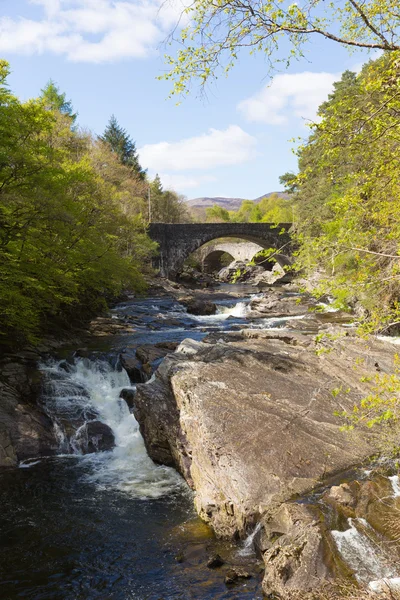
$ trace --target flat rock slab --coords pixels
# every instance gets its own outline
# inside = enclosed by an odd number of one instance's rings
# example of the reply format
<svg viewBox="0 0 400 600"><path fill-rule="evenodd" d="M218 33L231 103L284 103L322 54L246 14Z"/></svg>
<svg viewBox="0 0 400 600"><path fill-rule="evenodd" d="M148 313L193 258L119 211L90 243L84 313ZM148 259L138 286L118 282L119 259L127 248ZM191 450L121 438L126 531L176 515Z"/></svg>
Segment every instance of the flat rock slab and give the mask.
<svg viewBox="0 0 400 600"><path fill-rule="evenodd" d="M213 526L218 535L226 537L243 537L251 526L272 507L308 491L331 475L346 469L371 455L374 450L374 439L368 431L341 432L341 421L333 415L335 410L350 410L367 392L361 377L375 371L378 363L380 369L390 371L393 365L393 347L377 341L364 341L348 335L344 337L332 335L324 346L308 336L251 331L234 334L214 343L183 342L175 354L167 357L158 369L154 383L139 386L135 402L135 412L150 455L155 461L175 466L196 491L195 503L200 516Z"/></svg>

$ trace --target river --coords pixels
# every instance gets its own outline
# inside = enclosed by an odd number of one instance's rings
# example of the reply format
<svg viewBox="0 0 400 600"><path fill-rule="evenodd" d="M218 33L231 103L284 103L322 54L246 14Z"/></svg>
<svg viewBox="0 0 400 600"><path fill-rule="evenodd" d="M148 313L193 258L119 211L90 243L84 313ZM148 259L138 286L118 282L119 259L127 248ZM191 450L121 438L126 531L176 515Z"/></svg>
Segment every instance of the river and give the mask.
<svg viewBox="0 0 400 600"><path fill-rule="evenodd" d="M136 421L123 400L119 399L120 389L130 387L129 377L119 366L118 355L126 347L131 351L145 343L180 341L188 337L199 340L212 331L223 331L245 326L284 326L284 319L246 322L247 306L253 294L252 287L236 285L225 287L217 300L219 314L202 317L188 315L180 304L167 296L134 300L114 307L113 314L132 324L132 333L93 340L84 358L71 358L72 352L67 352L68 361L53 358L40 366L46 376L44 403L58 430L60 447L58 456L27 461L18 468L4 471L0 474L1 527L0 558L1 571L0 596L3 600L18 598L55 600L102 599L124 600L211 599L262 599L259 573L252 551L216 540L209 528L200 521L194 511L192 493L174 470L154 464L148 457ZM73 424L92 419L94 414L113 429L116 442L114 451L82 455L78 428ZM253 577L232 587L226 587L223 571L206 568L207 557L217 550L226 561L246 565Z"/></svg>
<svg viewBox="0 0 400 600"><path fill-rule="evenodd" d="M284 328L290 320L301 319L303 332L307 327L302 317L248 320L248 305L255 292L248 285L221 286L214 300L218 306L218 314L210 316L190 316L177 301L166 296L132 300L119 305L112 311L113 317L124 320L130 332L119 335L93 338L85 350L67 349L62 357L44 362L40 367L45 376L43 402L54 423L59 441L58 456L28 460L17 468L0 471L0 570L0 599L7 600L22 598L36 600L223 600L261 600L261 568L252 550L251 536L240 545L218 541L208 527L200 521L193 508L193 494L178 474L172 469L154 464L148 456L136 420L119 393L124 388L133 388L119 358L122 351L133 353L140 345L182 341L185 337L200 340L210 332L244 328ZM361 544L358 525L350 521L341 531L333 532L338 547L349 564L357 571L354 561L365 562L371 548ZM85 424L95 419L108 425L114 434L116 446L112 451L85 454ZM246 569L252 576L228 587L224 581L227 568L232 564ZM397 573L391 568L375 568L374 562L366 579L392 577ZM207 568L207 559L217 551L227 563L223 568L213 569ZM394 493L400 495L397 478L392 476Z"/></svg>

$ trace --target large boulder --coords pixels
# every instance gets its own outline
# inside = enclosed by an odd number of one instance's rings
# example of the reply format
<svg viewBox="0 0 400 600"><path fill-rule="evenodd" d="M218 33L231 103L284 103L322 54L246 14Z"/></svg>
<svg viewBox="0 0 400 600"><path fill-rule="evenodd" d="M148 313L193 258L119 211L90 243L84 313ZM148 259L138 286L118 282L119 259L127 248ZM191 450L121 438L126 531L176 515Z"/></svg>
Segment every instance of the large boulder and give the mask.
<svg viewBox="0 0 400 600"><path fill-rule="evenodd" d="M96 452L112 450L115 446L115 438L112 429L106 424L100 421L92 421L88 422L78 430L74 443L75 449L79 451L83 454L87 454Z"/></svg>
<svg viewBox="0 0 400 600"><path fill-rule="evenodd" d="M270 290L261 296L257 296L250 303L251 312L249 316L257 318L262 317L272 317L299 316L307 313L310 308L316 305L316 301L307 295L289 294L287 292L278 290Z"/></svg>
<svg viewBox="0 0 400 600"><path fill-rule="evenodd" d="M58 447L51 419L46 414L39 401L41 391L42 379L41 374L37 369L36 364L40 356L33 352L26 351L20 354L6 357L0 362L0 467L16 466L19 461L37 456L54 454Z"/></svg>
<svg viewBox="0 0 400 600"><path fill-rule="evenodd" d="M325 352L319 352L321 343L306 335L265 331L245 330L218 337L215 343L184 341L175 354L167 357L157 371L154 383L138 387L134 410L150 455L155 461L176 467L196 491L195 502L198 513L222 537L243 537L264 515L292 498L306 493L333 475L345 470L369 456L376 450L374 439L368 431L348 433L341 430L342 423L334 414L336 409L349 411L367 393L362 377L373 370L376 362L387 372L392 368L393 350L383 343L373 340L365 341L344 333L327 337ZM297 574L293 582L294 587L306 578L306 564L313 565L313 572L322 573L320 562L320 536L312 536L301 551L302 560L290 563L290 569ZM277 574L269 576L265 589L279 588ZM314 531L306 518L305 525L307 531ZM333 389L346 391L337 395L332 393ZM298 534L303 540L302 529Z"/></svg>
<svg viewBox="0 0 400 600"><path fill-rule="evenodd" d="M186 307L188 313L195 315L212 315L216 313L217 309L216 304L208 300L203 299L194 297L195 298L183 299L179 301Z"/></svg>
<svg viewBox="0 0 400 600"><path fill-rule="evenodd" d="M135 356L124 351L120 353L120 361L121 365L126 371L130 379L131 383L142 383L146 382L148 378L147 374L143 370L143 366L141 361Z"/></svg>
<svg viewBox="0 0 400 600"><path fill-rule="evenodd" d="M136 348L136 357L143 363L152 363L165 357L171 351L172 346L165 347L161 344L155 344L157 345L149 344L145 344Z"/></svg>

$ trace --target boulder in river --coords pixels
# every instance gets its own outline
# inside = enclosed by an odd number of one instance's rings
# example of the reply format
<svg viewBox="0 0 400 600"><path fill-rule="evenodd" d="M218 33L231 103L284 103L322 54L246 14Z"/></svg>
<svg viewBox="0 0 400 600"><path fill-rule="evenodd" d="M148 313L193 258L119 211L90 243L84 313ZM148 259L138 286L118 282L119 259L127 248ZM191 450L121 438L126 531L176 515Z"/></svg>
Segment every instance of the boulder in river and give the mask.
<svg viewBox="0 0 400 600"><path fill-rule="evenodd" d="M216 304L208 300L203 299L199 298L192 298L188 299L183 299L179 301L186 307L188 313L195 315L206 316L215 314L217 310Z"/></svg>
<svg viewBox="0 0 400 600"><path fill-rule="evenodd" d="M115 446L115 438L112 429L106 424L100 421L91 421L88 422L78 430L75 440L75 445L83 454L87 454L96 452L112 450Z"/></svg>
<svg viewBox="0 0 400 600"><path fill-rule="evenodd" d="M121 365L126 371L130 379L131 383L141 383L146 382L148 378L146 374L143 370L141 361L134 356L123 352L120 355L120 359Z"/></svg>
<svg viewBox="0 0 400 600"><path fill-rule="evenodd" d="M145 344L136 348L136 357L143 363L152 363L162 358L168 354L171 350L167 347L160 346L159 344L155 345L151 344Z"/></svg>
<svg viewBox="0 0 400 600"><path fill-rule="evenodd" d="M51 421L41 406L40 397L42 386L42 376L36 366L40 356L32 351L25 351L17 355L5 357L0 363L0 467L16 466L19 461L35 456L54 454L58 446Z"/></svg>
<svg viewBox="0 0 400 600"><path fill-rule="evenodd" d="M129 408L129 409L133 409L134 403L135 393L133 389L127 388L125 388L121 390L120 395L120 399L121 397L125 401Z"/></svg>

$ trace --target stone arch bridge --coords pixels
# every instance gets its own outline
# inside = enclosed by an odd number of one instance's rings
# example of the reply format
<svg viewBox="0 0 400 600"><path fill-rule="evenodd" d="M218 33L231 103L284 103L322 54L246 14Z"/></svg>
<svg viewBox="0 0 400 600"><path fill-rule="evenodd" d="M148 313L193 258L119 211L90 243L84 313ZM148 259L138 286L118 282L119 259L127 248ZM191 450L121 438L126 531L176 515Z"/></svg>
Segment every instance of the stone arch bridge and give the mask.
<svg viewBox="0 0 400 600"><path fill-rule="evenodd" d="M275 257L280 264L290 264L291 247L289 230L292 223L273 224L269 223L201 223L179 224L152 223L149 227L149 236L159 244L159 255L155 262L154 266L159 269L162 276L173 280L182 269L185 261L191 253L197 250L206 243L219 238L239 238L256 244L263 248L274 248L278 251Z"/></svg>

